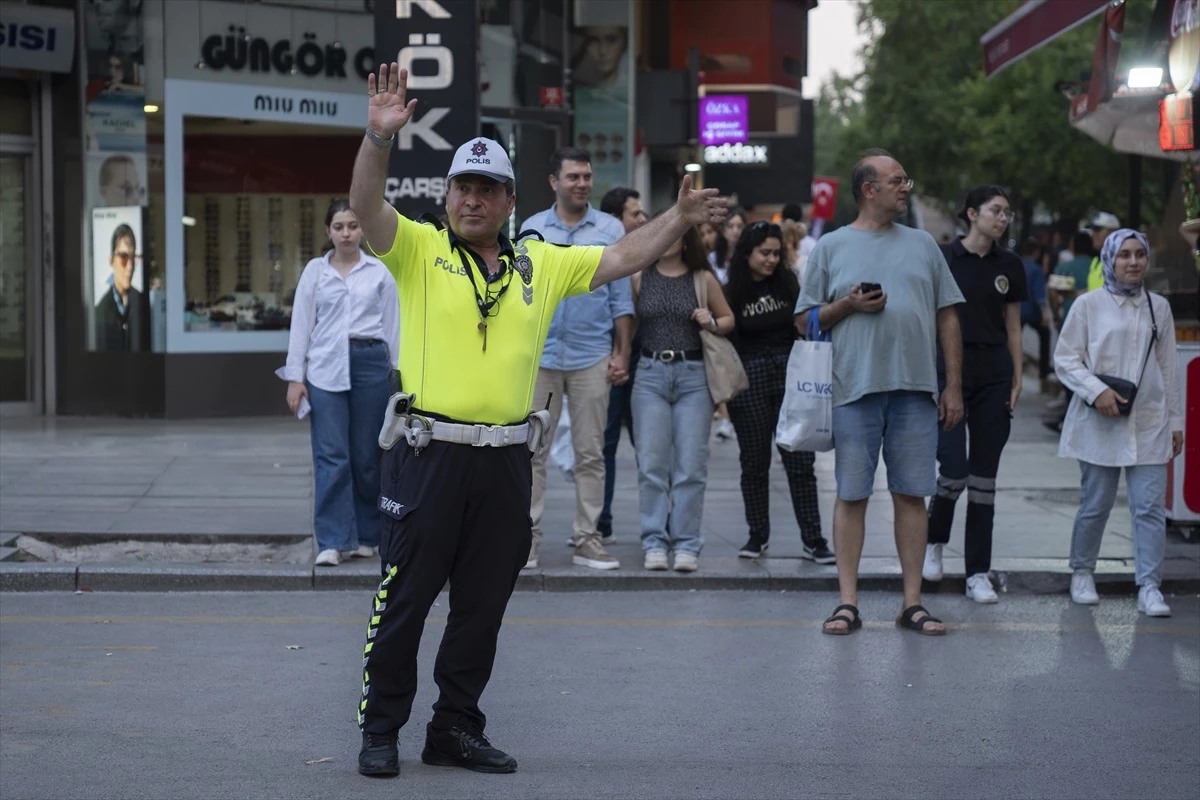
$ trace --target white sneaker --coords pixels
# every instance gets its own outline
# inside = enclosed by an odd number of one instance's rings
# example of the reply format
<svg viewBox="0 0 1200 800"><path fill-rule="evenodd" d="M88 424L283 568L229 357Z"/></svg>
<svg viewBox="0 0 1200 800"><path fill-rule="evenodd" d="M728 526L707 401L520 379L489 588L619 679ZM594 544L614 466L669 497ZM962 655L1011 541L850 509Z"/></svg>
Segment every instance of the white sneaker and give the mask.
<svg viewBox="0 0 1200 800"><path fill-rule="evenodd" d="M354 550L348 551L343 555L348 558L372 558L379 554L377 547L366 545L361 545Z"/></svg>
<svg viewBox="0 0 1200 800"><path fill-rule="evenodd" d="M697 570L698 566L698 557L690 553L675 553L674 570L678 572L693 572Z"/></svg>
<svg viewBox="0 0 1200 800"><path fill-rule="evenodd" d="M1095 586L1094 578L1092 572L1084 569L1078 569L1073 573L1070 588L1070 596L1074 603L1085 605L1097 605L1100 601Z"/></svg>
<svg viewBox="0 0 1200 800"><path fill-rule="evenodd" d="M718 439L723 440L730 440L735 438L735 431L730 419L721 418L715 427L715 434Z"/></svg>
<svg viewBox="0 0 1200 800"><path fill-rule="evenodd" d="M926 580L934 582L941 581L944 575L942 559L944 544L928 544L922 571L922 577Z"/></svg>
<svg viewBox="0 0 1200 800"><path fill-rule="evenodd" d="M538 555L538 544L532 544L530 553L526 563L522 569L535 569L539 566Z"/></svg>
<svg viewBox="0 0 1200 800"><path fill-rule="evenodd" d="M1157 586L1145 585L1139 589L1138 606L1138 611L1152 617L1169 617L1171 613L1170 607L1165 602L1163 595Z"/></svg>
<svg viewBox="0 0 1200 800"><path fill-rule="evenodd" d="M319 566L338 566L340 563L340 555L338 550L334 549L327 549L319 552L315 559L314 565Z"/></svg>
<svg viewBox="0 0 1200 800"><path fill-rule="evenodd" d="M667 552L662 550L652 550L645 553L644 562L644 569L652 571L658 571L667 570L669 566Z"/></svg>
<svg viewBox="0 0 1200 800"><path fill-rule="evenodd" d="M965 596L978 603L985 604L997 603L999 599L989 577L986 573L978 573L967 578Z"/></svg>

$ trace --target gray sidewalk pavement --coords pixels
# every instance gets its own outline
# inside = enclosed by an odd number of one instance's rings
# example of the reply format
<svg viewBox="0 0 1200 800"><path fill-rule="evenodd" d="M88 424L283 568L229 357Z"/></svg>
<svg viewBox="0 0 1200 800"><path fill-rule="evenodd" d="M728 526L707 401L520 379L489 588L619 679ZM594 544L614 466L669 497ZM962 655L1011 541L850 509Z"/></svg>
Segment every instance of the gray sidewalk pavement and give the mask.
<svg viewBox="0 0 1200 800"><path fill-rule="evenodd" d="M345 588L372 585L378 578L378 563L355 562L316 570L311 566L312 464L307 423L285 417L184 421L61 418L5 419L0 424L0 589ZM709 588L833 588L837 571L800 560L801 545L781 466L776 462L771 472L772 557L755 563L735 558L746 537L736 442L712 441L703 527L706 542L698 574L646 573L641 567L634 453L625 438L618 455L613 554L623 562L621 570L602 572L572 567L567 542L574 514L574 486L560 471L551 467L540 569L522 575L520 589ZM994 568L1013 590L1055 591L1066 586L1066 557L1078 495L1077 464L1056 457L1056 437L1040 424L1045 402L1032 378L1015 418L998 479ZM869 510L862 573L868 587L896 586L899 573L885 472L881 465ZM1103 544L1099 574L1115 588L1128 591L1132 565L1131 525L1122 489ZM1177 585L1200 586L1200 546L1172 534L1168 540L1166 576ZM830 539L834 490L832 453L818 454L817 467L823 524ZM963 501L947 553L947 591L961 591Z"/></svg>

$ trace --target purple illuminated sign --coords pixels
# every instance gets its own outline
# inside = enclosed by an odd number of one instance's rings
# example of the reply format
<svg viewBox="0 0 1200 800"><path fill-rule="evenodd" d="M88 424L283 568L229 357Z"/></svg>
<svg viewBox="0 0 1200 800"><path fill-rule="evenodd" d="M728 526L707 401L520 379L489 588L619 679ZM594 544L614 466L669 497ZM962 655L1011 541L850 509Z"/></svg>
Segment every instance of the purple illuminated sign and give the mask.
<svg viewBox="0 0 1200 800"><path fill-rule="evenodd" d="M744 143L749 139L748 110L747 95L711 95L700 99L699 126L699 139L701 145L720 145L726 143L737 144Z"/></svg>

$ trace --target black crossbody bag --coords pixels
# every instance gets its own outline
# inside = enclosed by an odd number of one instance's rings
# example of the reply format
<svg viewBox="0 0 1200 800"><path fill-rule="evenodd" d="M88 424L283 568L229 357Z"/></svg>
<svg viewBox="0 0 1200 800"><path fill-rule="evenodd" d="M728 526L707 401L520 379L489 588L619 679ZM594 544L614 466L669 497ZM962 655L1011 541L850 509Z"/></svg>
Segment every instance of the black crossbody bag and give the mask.
<svg viewBox="0 0 1200 800"><path fill-rule="evenodd" d="M1104 383L1120 397L1126 397L1128 402L1122 403L1118 400L1118 409L1121 416L1128 416L1131 412L1138 390L1138 385L1128 380L1108 375L1097 374L1096 377ZM1157 339L1157 326L1153 310L1152 295L1147 290L1146 295L1152 323L1152 336L1143 362L1143 366L1139 374L1138 383L1140 383Z"/></svg>

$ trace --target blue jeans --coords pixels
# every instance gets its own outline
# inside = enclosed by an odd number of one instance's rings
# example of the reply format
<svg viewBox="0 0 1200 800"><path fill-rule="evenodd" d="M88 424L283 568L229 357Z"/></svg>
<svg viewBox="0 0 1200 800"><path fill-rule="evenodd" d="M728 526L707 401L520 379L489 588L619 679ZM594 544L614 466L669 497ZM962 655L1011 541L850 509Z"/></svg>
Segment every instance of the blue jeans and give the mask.
<svg viewBox="0 0 1200 800"><path fill-rule="evenodd" d="M380 452L378 436L389 396L389 361L387 348L381 340L368 344L353 339L350 348L350 371L351 387L349 391L329 392L307 383L311 414L311 434L314 468L314 531L318 549L352 550L361 545L379 546L381 521L377 505L380 488Z"/></svg>
<svg viewBox="0 0 1200 800"><path fill-rule="evenodd" d="M703 545L701 526L707 471L709 437L714 406L709 392L703 361L679 361L664 363L644 357L639 360L636 380L632 392L632 404L637 453L642 546L644 551L673 549L677 553L699 554Z"/></svg>
<svg viewBox="0 0 1200 800"><path fill-rule="evenodd" d="M636 372L636 368L631 371L629 381L622 386L611 386L608 410L608 417L604 434L603 451L605 472L604 501L597 528L603 533L611 532L612 522L612 503L615 486L615 457L619 444L622 425L627 429L631 443L636 446L632 414L632 397L633 377Z"/></svg>
<svg viewBox="0 0 1200 800"><path fill-rule="evenodd" d="M1124 467L1130 508L1133 524L1133 540L1136 584L1140 587L1148 585L1156 587L1160 586L1166 539L1165 501L1167 486L1167 465L1140 465ZM1102 466L1080 461L1081 479L1081 502L1073 527L1069 565L1072 570L1082 569L1094 571L1098 557L1104 530L1115 499L1122 468Z"/></svg>
<svg viewBox="0 0 1200 800"><path fill-rule="evenodd" d="M889 490L896 494L917 497L928 497L934 494L936 485L935 463L938 440L938 409L931 392L894 391L868 394L851 403L834 407L832 414L835 454L835 474L838 498L851 502L868 499L872 495L881 446L886 467Z"/></svg>

